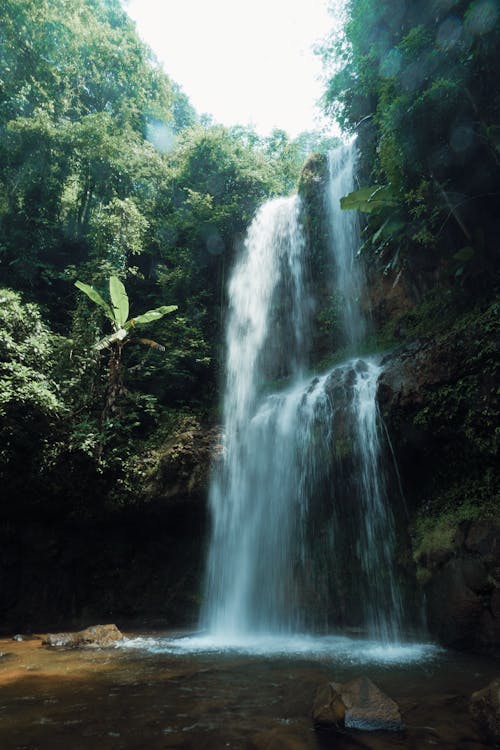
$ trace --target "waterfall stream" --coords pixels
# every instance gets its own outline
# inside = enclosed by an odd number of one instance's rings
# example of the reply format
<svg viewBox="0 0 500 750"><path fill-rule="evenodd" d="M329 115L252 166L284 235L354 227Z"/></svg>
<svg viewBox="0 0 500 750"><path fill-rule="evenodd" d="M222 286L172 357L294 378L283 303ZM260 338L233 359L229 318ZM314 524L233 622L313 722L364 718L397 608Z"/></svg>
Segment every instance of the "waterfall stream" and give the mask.
<svg viewBox="0 0 500 750"><path fill-rule="evenodd" d="M393 560L395 537L393 514L390 507L376 395L380 366L372 359L352 359L317 377L306 376L313 308L305 269L307 245L302 227L300 199L296 196L269 201L261 207L248 231L244 249L232 275L229 291L223 458L214 472L210 493L212 528L207 569L206 592L201 618L202 626L216 636L229 639L254 634L279 635L356 627L383 641L396 641L400 634L402 609ZM330 174L327 201L335 276L331 287L342 308L345 343L355 348L363 337L366 324L359 305L364 282L354 258L360 244L356 214L339 210L339 198L354 189L355 148L342 147L328 157Z"/></svg>

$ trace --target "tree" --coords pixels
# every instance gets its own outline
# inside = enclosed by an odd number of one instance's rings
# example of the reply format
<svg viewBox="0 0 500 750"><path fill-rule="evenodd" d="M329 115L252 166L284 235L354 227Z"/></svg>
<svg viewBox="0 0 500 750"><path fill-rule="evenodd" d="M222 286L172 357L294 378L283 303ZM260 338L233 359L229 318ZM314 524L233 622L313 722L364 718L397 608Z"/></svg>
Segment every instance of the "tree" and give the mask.
<svg viewBox="0 0 500 750"><path fill-rule="evenodd" d="M38 470L41 457L50 437L54 440L54 429L66 412L66 405L63 398L61 384L57 383L54 371L62 343L61 338L51 332L42 319L39 307L35 304L24 302L18 292L2 288L0 293L0 478L5 481L12 464L22 461L24 477ZM15 472L11 473L14 483L18 481L15 476Z"/></svg>
<svg viewBox="0 0 500 750"><path fill-rule="evenodd" d="M110 303L106 302L95 288L80 281L75 282L75 286L104 311L113 328L113 333L99 340L95 345L96 350L111 349L111 354L109 362L109 379L108 394L104 414L114 409L117 398L123 388L121 361L123 348L127 343L138 343L158 349L163 348L159 343L147 338L130 338L129 333L138 326L149 324L178 309L176 305L158 307L129 319L129 299L123 284L116 276L111 276L109 280L109 287Z"/></svg>

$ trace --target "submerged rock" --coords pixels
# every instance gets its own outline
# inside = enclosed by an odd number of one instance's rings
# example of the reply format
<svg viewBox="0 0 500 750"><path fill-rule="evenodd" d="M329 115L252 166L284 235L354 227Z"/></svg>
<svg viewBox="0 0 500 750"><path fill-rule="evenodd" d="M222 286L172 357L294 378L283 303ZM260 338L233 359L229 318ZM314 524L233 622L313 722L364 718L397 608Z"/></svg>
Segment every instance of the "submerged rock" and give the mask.
<svg viewBox="0 0 500 750"><path fill-rule="evenodd" d="M500 742L500 677L494 680L485 688L472 694L469 709L473 718L477 723L483 735L489 740L496 742Z"/></svg>
<svg viewBox="0 0 500 750"><path fill-rule="evenodd" d="M382 730L389 731L402 731L404 727L398 705L380 690L371 680L365 677L359 677L347 683L328 683L318 689L313 708L313 719L317 725L330 725L368 731Z"/></svg>
<svg viewBox="0 0 500 750"><path fill-rule="evenodd" d="M53 634L47 634L42 641L43 645L50 647L54 647L77 648L86 646L103 648L113 646L124 637L117 627L113 624L91 626L81 631L73 632L64 632Z"/></svg>

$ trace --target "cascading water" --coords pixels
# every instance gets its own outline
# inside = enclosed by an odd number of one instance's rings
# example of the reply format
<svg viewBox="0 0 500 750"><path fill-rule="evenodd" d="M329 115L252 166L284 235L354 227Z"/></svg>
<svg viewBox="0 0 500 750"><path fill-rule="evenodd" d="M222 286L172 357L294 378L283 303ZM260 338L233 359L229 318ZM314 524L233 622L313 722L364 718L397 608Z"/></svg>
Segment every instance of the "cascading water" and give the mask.
<svg viewBox="0 0 500 750"><path fill-rule="evenodd" d="M214 635L229 639L258 633L283 634L336 627L361 627L374 637L387 641L397 640L401 619L401 604L393 566L394 520L389 507L375 394L380 368L373 360L352 360L315 379L306 379L311 306L304 269L306 245L300 221L301 207L298 197L269 201L259 211L250 228L241 259L234 270L229 289L230 304L227 335L227 372L224 405L224 449L220 467L214 472L210 496L212 525L202 626ZM330 156L329 207L331 243L335 269L334 295L342 302L345 342L355 347L363 337L365 325L359 302L364 283L354 261L359 244L356 215L339 210L339 198L354 189L355 148L346 146ZM270 393L272 382L287 377L288 388Z"/></svg>
<svg viewBox="0 0 500 750"><path fill-rule="evenodd" d="M359 219L357 211L342 211L340 204L340 198L347 195L355 189L355 174L357 155L356 148L352 144L335 149L328 154L328 169L329 177L326 195L326 209L329 219L330 243L335 269L333 283L337 305L340 309L345 343L349 348L355 348L361 341L366 331L366 325L360 304L364 286L364 280L361 267L356 262L356 254L360 245Z"/></svg>
<svg viewBox="0 0 500 750"><path fill-rule="evenodd" d="M288 570L298 526L297 514L290 507L288 468L291 460L291 435L294 428L291 409L273 409L280 397L271 398L258 408L265 382L281 376L297 377L303 366L309 315L303 275L305 240L299 221L300 201L295 197L271 201L262 206L249 230L244 253L233 274L229 290L230 307L227 337L227 380L224 404L224 453L223 466L212 482L211 499L213 529L208 568L208 593L203 617L210 630L231 633L288 628L293 623L295 603L292 571Z"/></svg>

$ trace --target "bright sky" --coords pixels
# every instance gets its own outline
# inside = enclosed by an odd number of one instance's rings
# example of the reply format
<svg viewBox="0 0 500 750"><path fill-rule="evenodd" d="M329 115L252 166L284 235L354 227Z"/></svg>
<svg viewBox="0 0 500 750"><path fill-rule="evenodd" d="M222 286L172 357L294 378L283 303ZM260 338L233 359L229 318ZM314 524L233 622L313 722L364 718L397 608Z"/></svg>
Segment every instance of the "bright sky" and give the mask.
<svg viewBox="0 0 500 750"><path fill-rule="evenodd" d="M325 123L318 119L320 111L315 105L322 93L320 60L312 51L313 44L326 36L334 23L327 9L329 0L124 0L124 6L137 25L140 35L154 51L168 75L180 85L198 112L211 114L217 122L226 125L253 125L261 135L266 135L275 127L285 129L292 137L305 130L318 129Z"/></svg>

